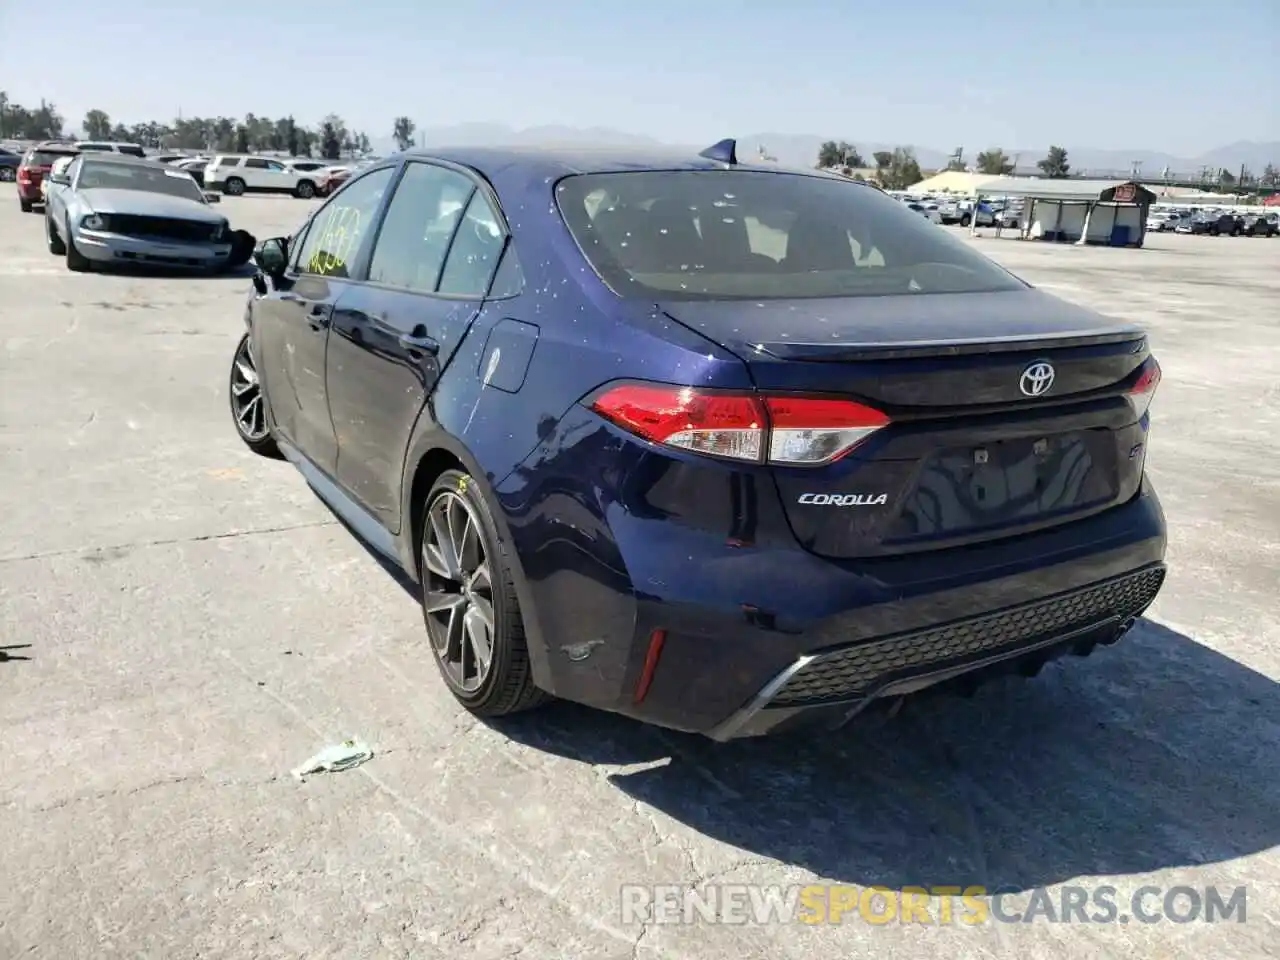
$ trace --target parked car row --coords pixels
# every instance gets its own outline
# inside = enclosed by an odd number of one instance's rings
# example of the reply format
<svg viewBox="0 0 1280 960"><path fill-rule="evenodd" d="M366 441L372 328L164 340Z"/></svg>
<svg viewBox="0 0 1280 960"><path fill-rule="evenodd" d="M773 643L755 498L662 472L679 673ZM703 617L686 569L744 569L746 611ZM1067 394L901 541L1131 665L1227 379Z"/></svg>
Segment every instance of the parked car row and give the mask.
<svg viewBox="0 0 1280 960"><path fill-rule="evenodd" d="M902 202L910 209L937 224L969 227L976 221L977 227L1018 227L1023 207L1022 200L1003 198L977 201L976 208L973 200L960 198L938 198L930 196L917 196L903 192L890 193Z"/></svg>
<svg viewBox="0 0 1280 960"><path fill-rule="evenodd" d="M1148 231L1195 235L1272 237L1280 235L1280 212L1261 213L1257 212L1240 212L1218 208L1196 208L1173 209L1156 207L1150 212L1146 224Z"/></svg>

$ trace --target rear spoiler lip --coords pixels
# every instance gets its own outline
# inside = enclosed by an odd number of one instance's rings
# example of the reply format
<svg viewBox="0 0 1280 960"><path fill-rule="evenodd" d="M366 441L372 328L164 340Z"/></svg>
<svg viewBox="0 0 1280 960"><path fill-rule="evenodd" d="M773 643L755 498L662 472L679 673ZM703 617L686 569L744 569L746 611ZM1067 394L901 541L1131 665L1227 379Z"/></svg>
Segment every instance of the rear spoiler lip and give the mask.
<svg viewBox="0 0 1280 960"><path fill-rule="evenodd" d="M1137 354L1146 349L1146 331L1136 326L1101 330L965 339L863 343L835 343L775 342L751 344L752 352L768 354L779 360L810 362L847 362L865 360L932 358L992 353L1031 352L1047 349L1065 349L1133 341L1133 353Z"/></svg>

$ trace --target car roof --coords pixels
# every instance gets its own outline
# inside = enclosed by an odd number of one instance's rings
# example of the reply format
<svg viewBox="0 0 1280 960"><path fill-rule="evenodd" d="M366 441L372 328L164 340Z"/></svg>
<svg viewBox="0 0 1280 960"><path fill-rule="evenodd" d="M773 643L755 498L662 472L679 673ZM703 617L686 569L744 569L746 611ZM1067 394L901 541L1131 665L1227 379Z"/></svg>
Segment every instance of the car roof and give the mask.
<svg viewBox="0 0 1280 960"><path fill-rule="evenodd" d="M673 170L677 171L724 170L725 164L690 152L668 149L599 148L570 146L459 147L415 148L405 152L403 156L442 160L472 168L489 177L510 167L520 167L532 174L555 178L576 174ZM733 169L754 171L796 173L840 180L848 179L819 171L796 170L773 164L736 163Z"/></svg>

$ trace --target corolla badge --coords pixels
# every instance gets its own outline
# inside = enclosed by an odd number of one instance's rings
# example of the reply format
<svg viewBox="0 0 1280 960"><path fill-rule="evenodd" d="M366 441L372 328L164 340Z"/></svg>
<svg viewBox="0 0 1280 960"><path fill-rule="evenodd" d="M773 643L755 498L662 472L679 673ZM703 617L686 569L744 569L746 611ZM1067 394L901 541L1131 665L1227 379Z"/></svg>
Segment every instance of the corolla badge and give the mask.
<svg viewBox="0 0 1280 960"><path fill-rule="evenodd" d="M877 495L865 494L842 494L804 493L798 499L798 503L806 505L826 505L844 507L870 505L881 505L887 503L887 495L882 493Z"/></svg>
<svg viewBox="0 0 1280 960"><path fill-rule="evenodd" d="M1055 378L1055 371L1052 365L1045 361L1035 361L1027 366L1022 373L1019 382L1021 392L1028 397L1038 397L1044 395L1051 387Z"/></svg>

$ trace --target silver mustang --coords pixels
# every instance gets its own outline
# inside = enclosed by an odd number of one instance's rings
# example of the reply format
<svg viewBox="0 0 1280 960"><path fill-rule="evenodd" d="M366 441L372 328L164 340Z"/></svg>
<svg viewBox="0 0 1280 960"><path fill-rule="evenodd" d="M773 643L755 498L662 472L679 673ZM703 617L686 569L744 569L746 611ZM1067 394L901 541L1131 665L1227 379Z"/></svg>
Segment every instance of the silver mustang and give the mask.
<svg viewBox="0 0 1280 960"><path fill-rule="evenodd" d="M152 161L105 153L82 153L55 177L51 175L45 209L49 252L66 258L67 268L81 273L96 265L134 265L215 272L230 266L232 235L226 219L209 206L210 199L187 172Z"/></svg>

